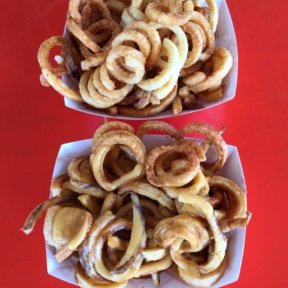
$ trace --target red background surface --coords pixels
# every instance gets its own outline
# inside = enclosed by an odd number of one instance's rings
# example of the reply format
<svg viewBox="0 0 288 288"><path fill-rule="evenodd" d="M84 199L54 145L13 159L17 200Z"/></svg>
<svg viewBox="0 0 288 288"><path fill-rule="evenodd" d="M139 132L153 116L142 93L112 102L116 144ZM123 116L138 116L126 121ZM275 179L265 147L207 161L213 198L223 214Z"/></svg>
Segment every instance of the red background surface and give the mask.
<svg viewBox="0 0 288 288"><path fill-rule="evenodd" d="M39 83L39 69L36 59L36 55L39 44L48 36L62 34L67 5L67 1L17 0L15 1L0 1L0 37L1 41L0 50L0 80L1 102L0 106L1 144L0 150L2 162L0 166L1 184L1 206L0 210L1 236L0 287L60 288L71 286L50 276L46 272L44 245L41 222L30 237L25 236L20 230L27 215L34 206L47 197L49 189L51 175L58 150L61 144L91 137L96 127L104 121L100 118L86 115L64 107L63 99L52 90L41 87ZM228 0L238 39L240 69L237 93L235 100L221 106L199 113L167 120L180 128L185 122L202 121L213 125L217 128L226 127L225 138L228 143L238 146L246 178L249 208L253 213L253 218L247 230L246 246L242 269L239 281L230 287L288 287L288 280L286 260L288 256L286 231L288 198L286 185L288 153L287 121L288 89L287 66L288 68L287 6L286 1L244 1Z"/></svg>

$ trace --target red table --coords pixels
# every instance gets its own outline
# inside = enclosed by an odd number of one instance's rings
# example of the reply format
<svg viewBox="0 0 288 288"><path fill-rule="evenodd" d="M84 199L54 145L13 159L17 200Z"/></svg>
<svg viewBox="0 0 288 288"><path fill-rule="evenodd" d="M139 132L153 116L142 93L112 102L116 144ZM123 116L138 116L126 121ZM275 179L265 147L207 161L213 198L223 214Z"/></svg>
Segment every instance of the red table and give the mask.
<svg viewBox="0 0 288 288"><path fill-rule="evenodd" d="M63 143L91 137L96 127L104 121L100 118L82 114L64 107L62 98L52 90L41 87L39 81L39 69L36 57L38 47L42 40L51 35L61 34L66 13L67 1L20 0L16 1L1 1L0 7L2 23L0 27L1 43L0 47L1 63L1 92L2 102L0 106L1 128L1 183L2 203L0 211L1 235L1 252L0 287L58 288L70 286L46 274L45 254L41 220L31 236L27 237L20 230L27 215L36 204L47 198L53 166L59 147ZM189 121L202 121L213 125L217 128L226 127L225 138L228 143L238 146L247 182L249 210L253 211L253 218L247 230L246 247L240 280L229 287L288 287L287 266L284 261L288 255L286 234L288 197L286 191L286 185L288 153L287 120L288 61L287 52L288 47L287 26L287 5L285 0L276 1L241 1L229 0L229 4L237 35L240 60L239 80L236 99L222 106L199 113L167 120L178 127Z"/></svg>

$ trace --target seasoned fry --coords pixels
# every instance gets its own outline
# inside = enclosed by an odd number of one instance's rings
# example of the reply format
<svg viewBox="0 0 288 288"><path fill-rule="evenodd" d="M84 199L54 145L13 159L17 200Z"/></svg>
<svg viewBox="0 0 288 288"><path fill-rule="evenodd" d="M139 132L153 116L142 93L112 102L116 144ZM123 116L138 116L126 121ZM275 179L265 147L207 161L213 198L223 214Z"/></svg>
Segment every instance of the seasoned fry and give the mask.
<svg viewBox="0 0 288 288"><path fill-rule="evenodd" d="M43 42L39 48L38 53L38 60L41 70L43 77L57 92L66 97L78 102L83 102L81 97L79 91L73 89L67 86L59 76L66 73L66 69L62 65L58 68L54 68L50 62L49 57L52 50L55 46L63 46L66 40L65 38L58 36L53 36Z"/></svg>
<svg viewBox="0 0 288 288"><path fill-rule="evenodd" d="M62 245L61 249L56 253L55 257L58 262L62 262L72 254L84 240L91 226L93 220L92 215L88 212L82 209L71 207L64 207L55 212L53 220L52 231L52 237L55 242Z"/></svg>
<svg viewBox="0 0 288 288"><path fill-rule="evenodd" d="M143 138L144 134L149 134L146 132L157 131L161 131L166 133L175 139L178 139L176 140L183 138L182 134L180 133L178 129L176 129L173 125L166 123L162 121L147 121L140 125L136 131L136 135L141 139Z"/></svg>
<svg viewBox="0 0 288 288"><path fill-rule="evenodd" d="M178 142L174 142L167 146L159 146L152 149L149 153L147 158L146 169L146 175L149 182L155 186L160 187L169 186L174 187L178 187L183 186L187 184L195 177L197 173L200 168L200 162L198 157L193 148L189 143L180 141ZM186 159L190 164L181 169L181 173L173 173L173 171L167 171L167 172L163 169L160 177L159 172L155 170L155 163L158 158L162 155L166 155L170 152L184 154Z"/></svg>
<svg viewBox="0 0 288 288"><path fill-rule="evenodd" d="M213 128L208 125L204 124L187 124L182 130L183 134L185 135L189 133L199 133L205 136L205 142L203 143L206 143L210 145L214 145L218 155L218 159L213 163L201 163L204 168L206 172L210 172L214 173L220 170L223 166L227 158L228 151L227 150L227 146L224 140L220 134L220 133L215 131Z"/></svg>
<svg viewBox="0 0 288 288"><path fill-rule="evenodd" d="M145 12L146 17L152 22L156 22L162 24L170 26L177 25L177 26L181 26L187 23L191 18L194 6L192 1L190 0L188 1L180 1L185 4L183 4L183 10L178 13L175 11L172 12L173 8L171 6L169 7L163 3L156 2L152 2L147 5ZM173 1L170 1L169 4Z"/></svg>

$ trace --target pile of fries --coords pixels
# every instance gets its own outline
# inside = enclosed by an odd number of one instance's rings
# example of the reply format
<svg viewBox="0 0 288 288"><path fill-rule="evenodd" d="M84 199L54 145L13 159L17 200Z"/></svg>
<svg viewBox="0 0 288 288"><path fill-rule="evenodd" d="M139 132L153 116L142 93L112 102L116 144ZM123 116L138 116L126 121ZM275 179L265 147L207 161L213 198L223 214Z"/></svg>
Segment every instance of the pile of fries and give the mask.
<svg viewBox="0 0 288 288"><path fill-rule="evenodd" d="M223 80L229 72L233 64L233 59L229 51L224 48L215 48L215 33L218 22L218 10L215 0L205 0L206 5L202 5L199 0L131 0L70 0L68 10L66 23L67 33L66 37L54 36L44 41L39 48L38 59L42 72L40 79L44 86L50 85L62 95L75 101L84 102L94 109L100 109L112 115L123 115L131 117L148 117L159 113L167 109L172 109L174 114L178 114L184 109L200 109L203 102L213 102L223 97ZM56 46L60 46L62 50L62 55L57 57L58 67L54 67L50 60L51 51ZM65 73L77 80L76 88L69 87L62 77Z"/></svg>
<svg viewBox="0 0 288 288"><path fill-rule="evenodd" d="M218 132L206 124L188 124L180 130L169 124L158 121L146 121L135 130L129 124L115 121L105 123L96 130L93 139L91 154L71 160L67 168L67 173L52 180L51 188L51 198L38 205L29 215L22 230L28 235L32 230L38 218L47 211L44 226L44 235L47 244L55 247L55 257L59 263L72 256L79 259L75 269L75 275L78 285L83 288L104 287L126 287L130 279L151 277L156 286L160 286L160 273L170 269L174 272L176 277L193 286L200 287L209 287L219 280L224 273L227 265L227 246L229 242L228 232L247 225L252 214L247 210L246 194L236 183L219 175L227 157L227 146L221 135L223 131ZM151 131L160 131L170 136L172 140L169 144L146 149L141 138ZM217 156L214 162L207 162L206 155L209 149L215 149ZM203 135L202 141L188 140L185 135L195 133Z"/></svg>

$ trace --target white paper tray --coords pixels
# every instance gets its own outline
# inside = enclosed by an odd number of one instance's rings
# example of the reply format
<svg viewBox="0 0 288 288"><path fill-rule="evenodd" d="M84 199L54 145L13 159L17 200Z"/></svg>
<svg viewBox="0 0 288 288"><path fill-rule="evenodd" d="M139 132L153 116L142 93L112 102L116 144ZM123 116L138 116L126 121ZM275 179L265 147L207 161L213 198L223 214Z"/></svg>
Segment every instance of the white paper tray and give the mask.
<svg viewBox="0 0 288 288"><path fill-rule="evenodd" d="M200 111L219 105L231 100L235 97L236 91L237 82L238 74L238 53L237 46L236 37L233 24L229 10L227 4L225 0L216 0L217 4L219 8L219 22L218 27L216 33L216 47L222 47L227 48L233 56L233 66L231 70L223 82L224 86L224 97L217 101L210 103L201 103L204 107L200 109L190 110L186 110L175 116L184 115ZM156 115L143 118L135 118L121 115L111 116L104 112L87 106L87 104L79 103L70 99L64 97L65 106L75 110L94 115L101 116L109 118L128 119L132 120L151 119L158 119L170 117L175 117L171 109L163 112ZM65 81L67 84L75 87L75 82L73 86L70 79L66 76Z"/></svg>
<svg viewBox="0 0 288 288"><path fill-rule="evenodd" d="M229 235L228 250L228 265L223 276L213 287L221 287L233 283L238 279L240 273L245 241L245 236L246 228L236 230ZM63 144L60 149L56 160L52 178L54 178L65 173L70 160L76 157L90 154L91 140L85 140ZM74 269L77 258L70 258L59 264L54 257L55 252L53 247L46 245L47 270L49 274L64 281L72 284L76 284L74 276ZM245 181L237 148L234 146L228 145L228 158L220 174L234 181L245 191L246 191ZM172 273L167 272L161 274L161 284L160 288L175 288L192 287L174 278ZM148 149L152 147L169 143L172 139L168 136L150 135L145 135L143 140L145 145ZM129 282L128 288L137 288L141 287L150 288L155 287L150 279L146 280L143 280L133 280ZM208 160L214 156L212 155L208 155Z"/></svg>

